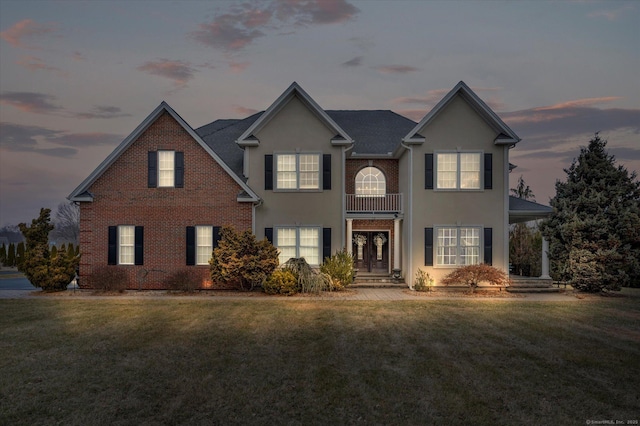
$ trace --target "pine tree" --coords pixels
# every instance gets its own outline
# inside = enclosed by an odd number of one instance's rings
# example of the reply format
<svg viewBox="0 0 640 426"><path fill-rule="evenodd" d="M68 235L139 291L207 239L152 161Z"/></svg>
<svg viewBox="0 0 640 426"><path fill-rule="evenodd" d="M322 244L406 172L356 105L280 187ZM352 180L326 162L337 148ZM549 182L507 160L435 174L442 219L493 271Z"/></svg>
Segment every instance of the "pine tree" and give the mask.
<svg viewBox="0 0 640 426"><path fill-rule="evenodd" d="M7 255L7 265L5 265L9 267L13 267L16 265L15 252L15 246L12 242L11 244L10 242Z"/></svg>
<svg viewBox="0 0 640 426"><path fill-rule="evenodd" d="M15 266L19 266L22 262L24 260L25 254L25 246L24 242L21 241L16 247Z"/></svg>
<svg viewBox="0 0 640 426"><path fill-rule="evenodd" d="M567 182L556 181L556 196L550 201L554 211L551 217L543 223L542 232L550 243L550 257L560 275L579 290L593 292L608 290L619 290L621 286L640 286L640 184L636 179L636 172L630 173L621 165L616 166L614 156L608 154L605 148L607 142L596 133L587 147L582 147L578 158L574 160L570 168L566 170Z"/></svg>
<svg viewBox="0 0 640 426"><path fill-rule="evenodd" d="M5 266L7 255L6 247L5 244L1 244L3 245L0 248L0 265Z"/></svg>
<svg viewBox="0 0 640 426"><path fill-rule="evenodd" d="M54 245L53 245L50 250L50 257L53 258L57 257L58 253L58 250L56 246Z"/></svg>
<svg viewBox="0 0 640 426"><path fill-rule="evenodd" d="M65 290L75 275L75 271L79 263L79 257L69 258L65 256L51 256L48 244L48 235L55 228L50 222L50 209L41 209L39 217L33 220L31 226L21 223L19 227L26 240L26 251L24 259L19 268L34 286L50 291Z"/></svg>

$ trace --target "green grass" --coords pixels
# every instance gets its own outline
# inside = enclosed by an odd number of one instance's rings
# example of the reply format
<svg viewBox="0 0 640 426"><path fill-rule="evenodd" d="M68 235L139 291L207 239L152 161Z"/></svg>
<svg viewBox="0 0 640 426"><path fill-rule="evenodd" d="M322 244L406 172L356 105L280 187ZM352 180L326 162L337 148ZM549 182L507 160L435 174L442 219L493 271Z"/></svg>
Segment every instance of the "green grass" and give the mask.
<svg viewBox="0 0 640 426"><path fill-rule="evenodd" d="M454 424L585 424L585 420L631 420L639 417L640 337L640 300L623 298L594 298L577 301L544 303L508 300L433 300L378 302L299 300L167 300L104 299L100 300L0 300L0 424L14 425L63 424L67 425L158 424Z"/></svg>

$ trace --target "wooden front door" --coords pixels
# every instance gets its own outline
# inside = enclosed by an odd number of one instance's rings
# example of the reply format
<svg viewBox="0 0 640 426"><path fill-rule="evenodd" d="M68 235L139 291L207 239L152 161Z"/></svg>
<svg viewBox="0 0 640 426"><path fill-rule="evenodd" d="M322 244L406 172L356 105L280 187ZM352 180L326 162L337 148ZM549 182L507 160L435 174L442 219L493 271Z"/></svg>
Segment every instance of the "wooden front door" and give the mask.
<svg viewBox="0 0 640 426"><path fill-rule="evenodd" d="M389 246L390 244L388 231L354 231L352 241L355 266L361 273L370 273L387 274L389 271Z"/></svg>

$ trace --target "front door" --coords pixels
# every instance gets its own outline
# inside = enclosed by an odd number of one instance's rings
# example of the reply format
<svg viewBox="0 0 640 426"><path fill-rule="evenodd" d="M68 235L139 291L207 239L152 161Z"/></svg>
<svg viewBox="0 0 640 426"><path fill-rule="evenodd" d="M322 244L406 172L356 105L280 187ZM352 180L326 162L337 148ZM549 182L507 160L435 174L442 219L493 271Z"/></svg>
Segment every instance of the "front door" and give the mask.
<svg viewBox="0 0 640 426"><path fill-rule="evenodd" d="M355 267L361 272L384 274L389 272L389 231L354 231L352 240L353 248L353 252L355 260Z"/></svg>

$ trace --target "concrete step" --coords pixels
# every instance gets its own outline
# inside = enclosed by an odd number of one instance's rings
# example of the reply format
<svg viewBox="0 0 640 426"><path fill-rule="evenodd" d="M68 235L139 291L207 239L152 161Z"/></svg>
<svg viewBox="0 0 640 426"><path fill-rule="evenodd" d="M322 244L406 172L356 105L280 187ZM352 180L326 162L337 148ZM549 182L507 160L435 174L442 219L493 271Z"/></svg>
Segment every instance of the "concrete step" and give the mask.
<svg viewBox="0 0 640 426"><path fill-rule="evenodd" d="M393 282L373 282L357 281L348 286L351 288L391 288L404 289L408 288L407 284L403 283Z"/></svg>
<svg viewBox="0 0 640 426"><path fill-rule="evenodd" d="M516 287L511 286L506 289L509 293L559 293L561 289L554 287Z"/></svg>
<svg viewBox="0 0 640 426"><path fill-rule="evenodd" d="M515 277L511 276L511 288L548 288L553 286L553 281L550 279L522 277Z"/></svg>

